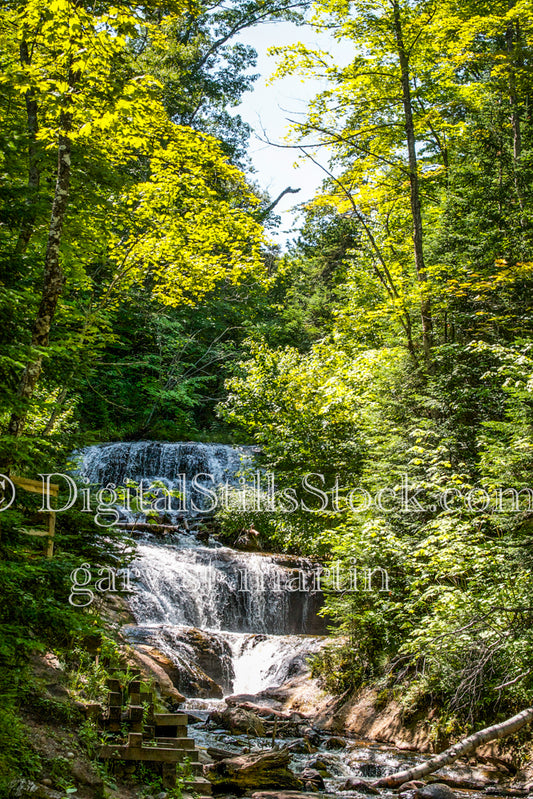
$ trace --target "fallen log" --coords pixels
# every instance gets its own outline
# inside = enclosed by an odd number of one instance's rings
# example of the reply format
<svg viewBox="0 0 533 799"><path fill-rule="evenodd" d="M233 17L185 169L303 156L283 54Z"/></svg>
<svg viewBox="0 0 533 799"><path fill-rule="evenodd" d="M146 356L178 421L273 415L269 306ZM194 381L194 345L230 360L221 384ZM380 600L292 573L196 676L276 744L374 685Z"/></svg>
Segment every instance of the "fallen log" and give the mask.
<svg viewBox="0 0 533 799"><path fill-rule="evenodd" d="M235 757L238 753L228 750L223 749L216 747L208 747L207 752L208 756L212 758L213 761L217 761L229 758Z"/></svg>
<svg viewBox="0 0 533 799"><path fill-rule="evenodd" d="M280 721L294 721L291 717L292 713L285 713L281 711L275 710L269 707L261 706L248 701L237 703L232 705L253 713L265 719L276 719Z"/></svg>
<svg viewBox="0 0 533 799"><path fill-rule="evenodd" d="M460 757L472 751L482 744L505 737L516 732L533 719L533 706L522 711L518 714L498 724L493 725L477 732L450 747L440 754L415 767L379 779L371 783L375 787L394 787L409 781L418 779L432 773L454 761Z"/></svg>
<svg viewBox="0 0 533 799"><path fill-rule="evenodd" d="M126 530L129 530L143 532L150 532L156 534L164 535L175 532L183 532L184 528L184 525L154 524L143 522L118 522L116 526Z"/></svg>

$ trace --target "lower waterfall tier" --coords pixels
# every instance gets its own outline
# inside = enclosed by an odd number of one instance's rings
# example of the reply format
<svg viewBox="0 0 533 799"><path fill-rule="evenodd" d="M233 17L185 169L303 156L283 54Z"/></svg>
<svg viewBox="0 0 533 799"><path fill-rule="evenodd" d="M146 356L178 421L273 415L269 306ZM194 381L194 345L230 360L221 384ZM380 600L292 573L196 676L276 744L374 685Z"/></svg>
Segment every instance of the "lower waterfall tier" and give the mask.
<svg viewBox="0 0 533 799"><path fill-rule="evenodd" d="M254 694L270 687L280 685L307 670L306 659L319 650L324 641L320 637L289 635L271 635L200 630L196 628L170 625L143 625L129 627L128 636L133 645L155 659L162 660L161 654L174 666L167 670L176 688L187 697L218 698L232 694Z"/></svg>

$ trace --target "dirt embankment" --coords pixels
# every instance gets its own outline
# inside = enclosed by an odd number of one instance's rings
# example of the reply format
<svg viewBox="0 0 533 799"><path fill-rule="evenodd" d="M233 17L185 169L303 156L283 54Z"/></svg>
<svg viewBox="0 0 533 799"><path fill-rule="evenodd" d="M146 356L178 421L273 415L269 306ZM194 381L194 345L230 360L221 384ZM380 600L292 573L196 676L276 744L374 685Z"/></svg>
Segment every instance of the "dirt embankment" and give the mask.
<svg viewBox="0 0 533 799"><path fill-rule="evenodd" d="M431 715L421 713L419 718L406 720L404 710L399 702L391 698L384 702L378 696L378 692L371 688L364 688L354 694L345 694L336 697L321 690L316 680L309 678L284 687L288 694L284 703L285 709L313 713L315 726L336 733L343 733L355 737L391 744L399 748L417 750L423 752L433 751L433 743L430 732L431 722Z"/></svg>
<svg viewBox="0 0 533 799"><path fill-rule="evenodd" d="M450 739L443 736L437 739L435 735L438 719L438 712L436 708L420 711L415 716L407 716L401 703L391 696L384 698L375 688L367 687L353 693L334 696L321 689L319 682L308 675L297 677L280 688L268 689L257 696L255 701L268 703L275 701L279 710L299 712L309 717L315 727L336 734L389 744L401 749L426 753L441 751L451 743ZM512 748L502 746L501 742L496 741L477 748L476 755L478 761L505 767L505 763L515 759ZM530 774L533 780L533 764Z"/></svg>

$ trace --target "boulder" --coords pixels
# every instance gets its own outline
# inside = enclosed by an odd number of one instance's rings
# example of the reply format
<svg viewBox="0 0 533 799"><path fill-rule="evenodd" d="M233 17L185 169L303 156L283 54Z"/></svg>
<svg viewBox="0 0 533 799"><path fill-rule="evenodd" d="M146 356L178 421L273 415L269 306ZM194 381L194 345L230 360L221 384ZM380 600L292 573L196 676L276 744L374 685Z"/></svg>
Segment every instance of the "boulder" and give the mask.
<svg viewBox="0 0 533 799"><path fill-rule="evenodd" d="M306 767L299 776L303 783L305 788L315 790L325 790L325 786L323 778L319 771L315 769Z"/></svg>
<svg viewBox="0 0 533 799"><path fill-rule="evenodd" d="M330 736L326 741L324 746L328 750L338 750L346 748L346 741L340 737L334 736Z"/></svg>
<svg viewBox="0 0 533 799"><path fill-rule="evenodd" d="M22 779L11 783L8 789L8 796L12 799L63 799L63 794L45 785L36 783L28 779Z"/></svg>
<svg viewBox="0 0 533 799"><path fill-rule="evenodd" d="M341 788L342 791L354 790L364 794L379 795L379 790L375 788L370 784L356 778L349 777L346 781Z"/></svg>
<svg viewBox="0 0 533 799"><path fill-rule="evenodd" d="M443 783L436 782L434 783L428 784L418 789L415 795L418 799L456 799L456 795L448 786Z"/></svg>
<svg viewBox="0 0 533 799"><path fill-rule="evenodd" d="M321 777L330 777L331 775L329 771L327 763L319 757L318 757L311 760L306 764L306 768L315 770L320 773Z"/></svg>
<svg viewBox="0 0 533 799"><path fill-rule="evenodd" d="M414 791L420 788L424 787L425 783L419 780L413 780L403 783L397 789L392 789L400 793L408 791Z"/></svg>
<svg viewBox="0 0 533 799"><path fill-rule="evenodd" d="M102 779L91 764L80 760L74 760L71 765L71 773L75 780L85 785L94 787L103 785Z"/></svg>
<svg viewBox="0 0 533 799"><path fill-rule="evenodd" d="M263 722L254 714L237 707L227 707L222 711L214 710L209 716L209 720L221 727L233 733L242 733L259 737L264 737L265 733L265 728Z"/></svg>
<svg viewBox="0 0 533 799"><path fill-rule="evenodd" d="M263 788L297 789L301 787L301 782L289 768L290 753L285 750L266 750L227 758L218 762L204 767L204 775L218 789L233 789L239 791L246 791Z"/></svg>

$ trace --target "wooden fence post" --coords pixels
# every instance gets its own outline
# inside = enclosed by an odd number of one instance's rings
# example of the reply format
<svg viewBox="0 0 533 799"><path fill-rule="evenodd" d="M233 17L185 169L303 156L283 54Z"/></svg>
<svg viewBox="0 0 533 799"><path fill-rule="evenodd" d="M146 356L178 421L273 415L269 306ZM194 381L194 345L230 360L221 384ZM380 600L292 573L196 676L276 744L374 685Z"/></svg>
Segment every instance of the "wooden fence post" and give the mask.
<svg viewBox="0 0 533 799"><path fill-rule="evenodd" d="M32 529L22 531L28 535L35 537L46 537L46 542L44 547L43 554L47 559L53 558L55 530L56 513L55 509L50 511L42 511L49 514L47 531ZM13 476L12 474L11 479L14 485L19 487L28 492L40 494L43 498L47 493L42 482L23 477ZM49 486L49 495L53 497L57 497L59 493L59 485L50 483Z"/></svg>

